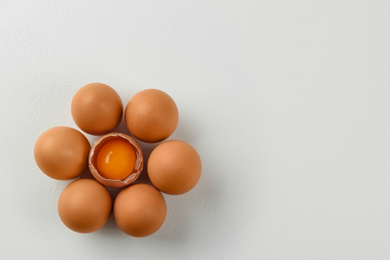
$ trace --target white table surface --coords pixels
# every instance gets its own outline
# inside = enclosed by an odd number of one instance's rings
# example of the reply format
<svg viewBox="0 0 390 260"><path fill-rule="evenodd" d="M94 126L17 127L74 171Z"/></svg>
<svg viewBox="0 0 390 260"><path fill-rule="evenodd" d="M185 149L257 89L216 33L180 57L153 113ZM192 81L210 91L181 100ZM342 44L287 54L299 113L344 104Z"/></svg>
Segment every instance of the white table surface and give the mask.
<svg viewBox="0 0 390 260"><path fill-rule="evenodd" d="M0 111L1 126L0 189L0 259L298 259L390 259L390 4L389 0L355 1L350 0L324 1L205 1L20 1L2 0L0 4ZM50 179L39 170L34 161L33 148L36 139L45 129L60 125L75 127L70 111L70 102L77 89L90 82L103 82L117 90L125 103L135 93L146 88L157 88L171 94L180 109L180 123L171 138L187 141L197 149L203 161L202 178L194 190L182 196L166 196L168 211L166 222L160 230L152 236L140 239L124 235L116 226L113 218L99 231L89 234L78 234L67 229L58 218L57 197L68 183ZM87 135L91 143L97 138Z"/></svg>

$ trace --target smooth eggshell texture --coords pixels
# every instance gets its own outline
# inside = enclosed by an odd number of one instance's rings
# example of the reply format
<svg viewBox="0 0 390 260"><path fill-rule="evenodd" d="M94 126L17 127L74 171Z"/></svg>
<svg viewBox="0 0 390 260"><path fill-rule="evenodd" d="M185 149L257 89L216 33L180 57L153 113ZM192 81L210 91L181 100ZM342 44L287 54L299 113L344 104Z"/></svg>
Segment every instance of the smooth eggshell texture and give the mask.
<svg viewBox="0 0 390 260"><path fill-rule="evenodd" d="M85 233L89 233L97 230L103 227L107 221L111 213L112 207L112 202L110 194L105 187L96 181L91 179L79 179L68 185L62 192L58 201L58 213L63 223L70 229L76 232Z"/></svg>
<svg viewBox="0 0 390 260"><path fill-rule="evenodd" d="M34 149L34 154L35 160L39 168L47 175L52 178L59 180L69 180L78 176L87 169L88 155L91 147L86 137L82 133L75 129L68 127L60 126L49 129L40 135L35 144Z"/></svg>
<svg viewBox="0 0 390 260"><path fill-rule="evenodd" d="M100 83L92 83L86 85L78 90L72 99L71 108L72 117L80 129L87 133L94 135L103 135L115 129L121 121L123 112L123 105L120 97L114 89L107 85Z"/></svg>
<svg viewBox="0 0 390 260"><path fill-rule="evenodd" d="M163 224L165 220L167 212L167 208L165 200L162 194L156 189L150 185L146 184L134 184L121 191L117 196L114 203L114 214L115 220L119 228L128 235L136 237L142 237L150 235L157 231Z"/></svg>
<svg viewBox="0 0 390 260"><path fill-rule="evenodd" d="M152 152L149 158L147 167L150 180L155 187L167 194L176 195L185 193L191 190L198 182L201 175L202 167L200 158L196 150L192 146L185 142L176 140L172 140L159 144Z"/></svg>
<svg viewBox="0 0 390 260"><path fill-rule="evenodd" d="M89 168L91 172L95 179L101 183L106 186L113 187L117 188L127 186L134 182L140 175L143 169L144 163L143 159L144 159L142 150L138 143L131 137L125 134L119 133L109 133L99 138L92 147L89 154L88 161ZM130 143L134 150L136 154L136 158L135 165L133 172L126 178L122 180L115 180L109 179L102 177L97 168L97 162L96 162L99 151L105 144L114 139L119 139L124 140Z"/></svg>
<svg viewBox="0 0 390 260"><path fill-rule="evenodd" d="M179 115L177 107L173 99L163 91L155 89L147 89L137 93L129 100L125 110L125 116L126 124L131 134L138 139L145 142L152 143L159 142L169 137L177 127Z"/></svg>

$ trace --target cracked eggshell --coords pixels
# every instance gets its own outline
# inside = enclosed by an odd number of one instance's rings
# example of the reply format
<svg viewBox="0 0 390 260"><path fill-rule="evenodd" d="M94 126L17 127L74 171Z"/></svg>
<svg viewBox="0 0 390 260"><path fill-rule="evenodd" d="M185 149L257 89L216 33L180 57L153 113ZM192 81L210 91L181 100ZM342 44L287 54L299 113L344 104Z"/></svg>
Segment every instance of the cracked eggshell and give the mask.
<svg viewBox="0 0 390 260"><path fill-rule="evenodd" d="M125 134L119 133L110 133L105 135L98 139L92 147L89 154L88 162L89 168L93 176L97 181L106 186L111 187L118 188L127 186L134 182L139 176L142 172L144 164L143 155L142 149L136 141L131 137ZM127 141L133 148L135 152L136 156L135 166L133 172L129 176L122 180L116 180L105 178L99 174L97 166L97 160L98 154L101 148L108 142L117 139L121 139Z"/></svg>

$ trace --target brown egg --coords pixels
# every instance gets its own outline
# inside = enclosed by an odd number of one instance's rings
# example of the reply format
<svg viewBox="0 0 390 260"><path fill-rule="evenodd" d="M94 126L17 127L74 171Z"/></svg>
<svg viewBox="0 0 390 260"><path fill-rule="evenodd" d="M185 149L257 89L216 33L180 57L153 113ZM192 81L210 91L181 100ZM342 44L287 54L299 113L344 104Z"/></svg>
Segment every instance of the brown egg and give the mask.
<svg viewBox="0 0 390 260"><path fill-rule="evenodd" d="M106 188L96 181L91 179L79 179L69 184L62 192L58 201L58 213L63 223L70 229L76 232L85 233L89 233L97 230L103 227L107 221L111 213L112 207L112 202L111 197Z"/></svg>
<svg viewBox="0 0 390 260"><path fill-rule="evenodd" d="M40 169L47 175L52 178L59 180L67 180L72 179L78 176L87 169L88 155L91 147L85 136L77 130L69 127L60 126L58 127L54 127L42 133L35 143L34 152L35 161Z"/></svg>
<svg viewBox="0 0 390 260"><path fill-rule="evenodd" d="M155 89L148 89L140 92L133 96L128 102L125 112L125 118L127 126L131 134L138 139L145 142L152 143L158 142L167 139L174 131L178 123L178 116L179 116L177 107L173 99L163 91Z"/></svg>
<svg viewBox="0 0 390 260"><path fill-rule="evenodd" d="M71 105L71 111L73 119L80 129L89 134L96 135L102 135L111 131L117 127L121 120L123 111L123 107L121 99L117 92L109 86L101 83L92 83L86 85L78 90L74 96Z"/></svg>
<svg viewBox="0 0 390 260"><path fill-rule="evenodd" d="M154 186L163 192L169 194L176 195L185 193L191 190L197 183L200 178L202 169L200 157L194 148L190 145L182 141L172 140L159 144L152 152L149 158L147 167L150 180Z"/></svg>
<svg viewBox="0 0 390 260"><path fill-rule="evenodd" d="M114 204L114 214L115 220L119 228L128 235L136 237L142 237L150 235L157 231L163 224L165 220L167 212L167 208L165 200L162 194L156 189L150 185L146 184L134 184L121 191L116 198Z"/></svg>
<svg viewBox="0 0 390 260"><path fill-rule="evenodd" d="M129 185L137 179L143 170L143 153L141 148L135 140L129 136L121 133L110 133L99 138L91 148L88 161L90 170L95 179L104 185L111 187L123 187Z"/></svg>

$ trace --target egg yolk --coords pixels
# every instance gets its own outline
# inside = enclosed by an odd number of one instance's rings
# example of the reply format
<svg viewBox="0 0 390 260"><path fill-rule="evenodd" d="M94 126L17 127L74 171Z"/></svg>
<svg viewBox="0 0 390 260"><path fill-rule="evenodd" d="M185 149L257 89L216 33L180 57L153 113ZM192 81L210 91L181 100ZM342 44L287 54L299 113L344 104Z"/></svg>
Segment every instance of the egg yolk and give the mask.
<svg viewBox="0 0 390 260"><path fill-rule="evenodd" d="M129 176L133 172L135 164L136 159L136 155L134 150L132 146L126 141L122 140L112 140L103 145L103 146L98 153L97 160L97 169L101 176L108 179L117 180L117 179L122 180Z"/></svg>

